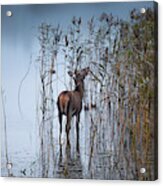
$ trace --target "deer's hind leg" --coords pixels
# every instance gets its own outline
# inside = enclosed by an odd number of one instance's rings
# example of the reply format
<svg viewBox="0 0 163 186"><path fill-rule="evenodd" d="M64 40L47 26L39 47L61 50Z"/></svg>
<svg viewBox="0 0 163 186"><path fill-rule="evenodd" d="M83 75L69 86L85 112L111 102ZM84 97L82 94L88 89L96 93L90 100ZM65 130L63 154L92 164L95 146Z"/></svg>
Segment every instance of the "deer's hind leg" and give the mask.
<svg viewBox="0 0 163 186"><path fill-rule="evenodd" d="M72 112L72 111L71 107L72 109L71 100L69 100L67 104L67 109L66 114L67 118L66 127L67 141L67 148L71 149L70 148L70 141L69 134L71 127Z"/></svg>
<svg viewBox="0 0 163 186"><path fill-rule="evenodd" d="M62 158L62 144L61 140L62 134L62 114L60 111L58 116L59 118L60 129L59 138L60 154L60 158Z"/></svg>
<svg viewBox="0 0 163 186"><path fill-rule="evenodd" d="M71 127L71 121L72 115L71 117L71 112L68 112L67 117L66 129L67 139L67 147L71 148L70 147L70 140L69 135Z"/></svg>

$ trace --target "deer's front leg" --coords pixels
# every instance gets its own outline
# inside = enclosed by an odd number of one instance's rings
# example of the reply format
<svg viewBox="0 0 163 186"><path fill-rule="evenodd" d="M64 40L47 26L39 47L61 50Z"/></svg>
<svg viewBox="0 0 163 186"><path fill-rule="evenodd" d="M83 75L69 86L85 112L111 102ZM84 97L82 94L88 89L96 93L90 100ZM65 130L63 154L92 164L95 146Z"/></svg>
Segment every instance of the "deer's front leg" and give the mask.
<svg viewBox="0 0 163 186"><path fill-rule="evenodd" d="M80 114L77 114L76 119L76 126L77 140L77 152L80 153L79 146L79 139L80 141L79 137L80 139L79 132L79 126L80 118Z"/></svg>

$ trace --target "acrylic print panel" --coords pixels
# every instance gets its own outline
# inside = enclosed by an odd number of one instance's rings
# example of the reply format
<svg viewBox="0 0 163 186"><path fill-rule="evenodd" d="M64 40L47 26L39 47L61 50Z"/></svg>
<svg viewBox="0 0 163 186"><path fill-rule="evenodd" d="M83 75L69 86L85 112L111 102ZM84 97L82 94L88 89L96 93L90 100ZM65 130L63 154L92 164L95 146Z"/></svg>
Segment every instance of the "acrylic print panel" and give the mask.
<svg viewBox="0 0 163 186"><path fill-rule="evenodd" d="M153 2L144 2L104 3L56 4L32 5L3 5L1 14L2 18L2 82L1 93L2 111L1 128L2 134L1 157L1 176L10 177L37 177L83 179L130 180L157 180L157 4Z"/></svg>

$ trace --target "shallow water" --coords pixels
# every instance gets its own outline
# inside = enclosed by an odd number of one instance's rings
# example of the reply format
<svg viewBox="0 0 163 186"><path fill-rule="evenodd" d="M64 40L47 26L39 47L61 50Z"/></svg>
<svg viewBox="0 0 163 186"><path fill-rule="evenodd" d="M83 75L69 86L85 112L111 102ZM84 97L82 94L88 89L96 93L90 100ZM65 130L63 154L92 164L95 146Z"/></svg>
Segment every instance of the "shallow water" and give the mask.
<svg viewBox="0 0 163 186"><path fill-rule="evenodd" d="M76 148L76 135L75 116L72 120L71 124L70 137L71 149L66 150L66 138L65 127L66 117L63 121L62 144L63 157L60 161L59 146L59 124L56 112L53 124L54 159L50 158L50 161L46 177L84 179L138 179L138 173L136 169L135 163L132 159L128 146L122 153L118 145L119 143L118 129L116 125L116 119L113 124L111 118L114 118L114 113L110 111L106 114L103 114L103 110L97 108L81 112L80 131L80 154L77 153ZM22 126L20 123L10 123L10 127L7 128L9 161L12 163L11 176L22 177L42 177L41 164L41 160L39 152L39 146L38 127L34 125L29 125L29 122L24 122ZM2 153L2 167L1 172L2 176L9 176L6 168L5 149ZM2 145L4 144L2 140ZM3 150L4 146L2 146Z"/></svg>

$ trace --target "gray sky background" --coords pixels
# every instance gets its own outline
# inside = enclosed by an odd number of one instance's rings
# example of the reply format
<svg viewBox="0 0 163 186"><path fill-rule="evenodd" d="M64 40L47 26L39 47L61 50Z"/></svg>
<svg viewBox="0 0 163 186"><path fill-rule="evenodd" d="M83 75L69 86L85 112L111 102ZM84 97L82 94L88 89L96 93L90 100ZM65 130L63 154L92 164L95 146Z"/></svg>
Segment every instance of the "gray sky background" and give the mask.
<svg viewBox="0 0 163 186"><path fill-rule="evenodd" d="M63 31L67 29L69 23L70 23L73 16L77 17L81 16L84 23L86 23L93 16L97 19L103 12L108 13L112 13L113 15L123 19L129 19L129 12L134 8L139 9L143 7L145 8L153 5L153 1L149 2L145 1L146 2L116 3L118 2L110 3L104 3L62 4L26 5L3 5L1 13L2 25L2 87L5 91L6 99L6 108L7 120L9 124L27 122L30 120L31 123L34 123L35 117L35 106L37 94L36 91L37 84L35 68L31 68L30 72L24 83L22 87L21 96L21 100L23 112L26 116L22 119L20 116L18 109L18 89L21 81L28 68L31 53L33 56L33 61L35 60L38 54L37 29L38 25L44 22L54 25L60 24ZM11 10L14 15L11 17L6 17L6 10Z"/></svg>

